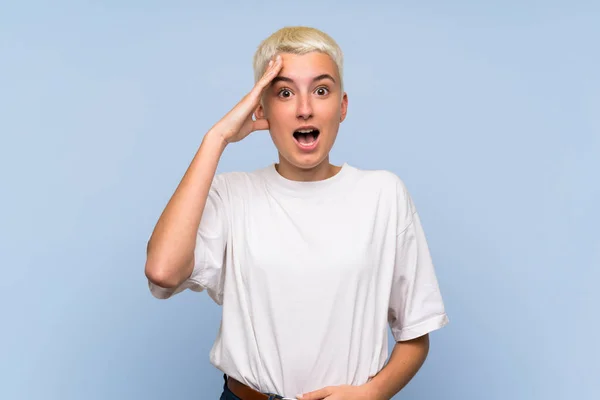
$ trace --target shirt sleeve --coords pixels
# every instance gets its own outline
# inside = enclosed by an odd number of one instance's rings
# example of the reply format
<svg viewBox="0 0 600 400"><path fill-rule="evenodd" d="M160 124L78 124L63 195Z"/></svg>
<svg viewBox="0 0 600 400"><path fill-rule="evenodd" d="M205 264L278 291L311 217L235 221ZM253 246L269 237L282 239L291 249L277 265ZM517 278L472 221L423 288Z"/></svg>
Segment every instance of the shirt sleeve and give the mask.
<svg viewBox="0 0 600 400"><path fill-rule="evenodd" d="M429 249L420 219L408 192L404 189L399 210L400 220L403 221L398 230L396 238L396 254L392 287L388 312L388 319L395 341L403 341L416 338L443 327L449 322L443 302Z"/></svg>
<svg viewBox="0 0 600 400"><path fill-rule="evenodd" d="M155 298L166 299L187 289L198 292L206 290L210 297L218 304L222 304L225 257L228 238L228 220L226 204L226 187L221 176L216 176L211 186L196 237L196 243L194 253L194 268L190 277L176 288L163 288L148 281L150 291Z"/></svg>

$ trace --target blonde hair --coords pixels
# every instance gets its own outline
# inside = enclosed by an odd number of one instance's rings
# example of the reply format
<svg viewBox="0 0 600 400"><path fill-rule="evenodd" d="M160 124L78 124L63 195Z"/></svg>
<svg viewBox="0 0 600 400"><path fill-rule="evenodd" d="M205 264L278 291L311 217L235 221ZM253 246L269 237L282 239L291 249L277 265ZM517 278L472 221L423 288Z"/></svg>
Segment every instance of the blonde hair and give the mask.
<svg viewBox="0 0 600 400"><path fill-rule="evenodd" d="M257 82L263 75L269 61L278 53L288 53L301 55L316 51L329 55L337 66L340 79L341 88L343 93L343 54L341 49L337 43L327 34L317 29L303 26L293 26L280 29L261 42L255 53L253 61L254 75L255 82Z"/></svg>

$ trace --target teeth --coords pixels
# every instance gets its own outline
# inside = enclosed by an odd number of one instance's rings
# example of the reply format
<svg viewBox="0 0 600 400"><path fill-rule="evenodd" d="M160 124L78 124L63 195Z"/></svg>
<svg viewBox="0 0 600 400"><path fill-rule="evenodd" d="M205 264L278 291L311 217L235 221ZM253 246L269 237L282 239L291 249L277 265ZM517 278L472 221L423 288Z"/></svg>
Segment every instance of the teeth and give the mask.
<svg viewBox="0 0 600 400"><path fill-rule="evenodd" d="M309 133L315 131L312 129L308 129L310 130L298 130L295 132L304 133Z"/></svg>
<svg viewBox="0 0 600 400"><path fill-rule="evenodd" d="M313 140L313 141L306 143L298 142L298 144L302 147L308 147L312 146L315 142L317 140Z"/></svg>

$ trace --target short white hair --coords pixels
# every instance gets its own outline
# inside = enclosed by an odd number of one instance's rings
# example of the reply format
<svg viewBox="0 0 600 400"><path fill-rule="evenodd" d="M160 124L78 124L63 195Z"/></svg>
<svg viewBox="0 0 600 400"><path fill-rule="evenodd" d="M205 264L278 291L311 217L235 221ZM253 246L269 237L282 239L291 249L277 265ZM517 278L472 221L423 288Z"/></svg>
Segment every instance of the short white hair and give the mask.
<svg viewBox="0 0 600 400"><path fill-rule="evenodd" d="M327 34L315 28L302 26L293 26L280 29L261 42L255 53L253 61L254 75L255 83L261 78L270 60L279 53L288 53L301 55L316 51L329 55L337 66L340 79L341 88L343 94L343 54L341 49L337 43Z"/></svg>

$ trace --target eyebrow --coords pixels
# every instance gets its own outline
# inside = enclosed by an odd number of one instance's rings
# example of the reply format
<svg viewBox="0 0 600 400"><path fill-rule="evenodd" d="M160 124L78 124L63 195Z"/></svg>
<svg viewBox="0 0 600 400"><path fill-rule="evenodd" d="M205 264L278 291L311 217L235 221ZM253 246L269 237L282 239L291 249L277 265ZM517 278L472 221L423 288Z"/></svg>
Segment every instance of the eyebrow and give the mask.
<svg viewBox="0 0 600 400"><path fill-rule="evenodd" d="M336 83L335 79L329 74L325 73L317 76L311 80L313 83L322 80L327 79L331 80L334 84ZM285 82L294 83L293 79L283 76L278 76L274 78L273 77L272 84L274 84L278 82Z"/></svg>

